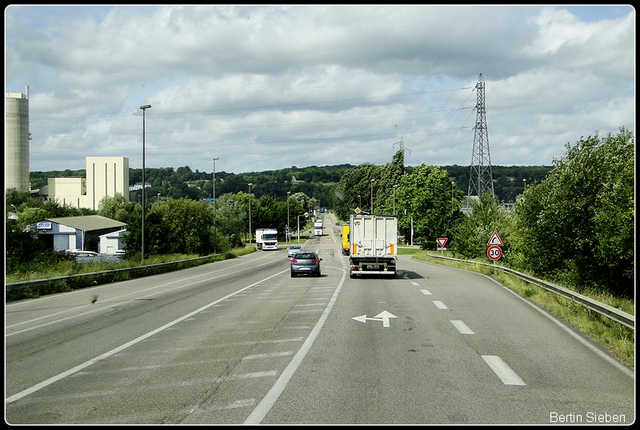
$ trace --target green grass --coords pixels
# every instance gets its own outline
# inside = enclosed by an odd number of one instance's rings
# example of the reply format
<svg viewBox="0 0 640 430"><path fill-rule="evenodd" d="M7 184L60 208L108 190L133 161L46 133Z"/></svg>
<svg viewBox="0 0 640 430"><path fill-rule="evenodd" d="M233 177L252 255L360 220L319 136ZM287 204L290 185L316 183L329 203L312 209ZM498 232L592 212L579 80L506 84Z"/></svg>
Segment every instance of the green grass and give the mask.
<svg viewBox="0 0 640 430"><path fill-rule="evenodd" d="M173 254L171 255L149 256L145 259L144 264L138 259L125 259L118 261L103 261L78 263L74 261L66 261L47 267L43 267L42 270L25 273L13 273L6 276L5 280L6 284L26 281L30 281L90 273L102 272L111 270L132 268L192 259L200 257L198 255L180 254ZM212 258L210 261L218 261L247 254L255 251L255 245L234 249L217 257Z"/></svg>
<svg viewBox="0 0 640 430"><path fill-rule="evenodd" d="M539 306L601 344L619 359L634 367L635 346L635 337L634 330L613 321L581 305L550 292L497 269L481 265L476 265L430 257L428 251L421 250L414 253L414 257L421 260L476 271L492 277L508 288ZM633 315L635 309L633 300L619 298L603 292L590 292L586 294L582 292L581 294Z"/></svg>

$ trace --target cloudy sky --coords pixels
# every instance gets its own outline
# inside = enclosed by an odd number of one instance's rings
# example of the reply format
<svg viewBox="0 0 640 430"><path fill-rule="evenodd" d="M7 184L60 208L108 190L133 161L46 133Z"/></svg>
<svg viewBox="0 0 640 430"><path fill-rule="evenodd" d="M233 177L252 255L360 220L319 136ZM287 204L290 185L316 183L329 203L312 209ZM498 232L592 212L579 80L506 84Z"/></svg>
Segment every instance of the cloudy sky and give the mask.
<svg viewBox="0 0 640 430"><path fill-rule="evenodd" d="M387 164L397 150L404 146L406 165L470 165L472 155L479 74L484 75L486 116L492 165L549 165L563 154L565 144L593 134L616 133L621 125L635 132L635 10L630 6L547 7L529 6L136 6L10 6L5 9L5 92L23 92L30 87L30 167L32 171L84 169L86 156L126 156L132 168L142 167L142 105L151 105L146 114L146 167L182 167L212 172L213 157L219 157L215 170L235 173L297 167L366 163Z"/></svg>

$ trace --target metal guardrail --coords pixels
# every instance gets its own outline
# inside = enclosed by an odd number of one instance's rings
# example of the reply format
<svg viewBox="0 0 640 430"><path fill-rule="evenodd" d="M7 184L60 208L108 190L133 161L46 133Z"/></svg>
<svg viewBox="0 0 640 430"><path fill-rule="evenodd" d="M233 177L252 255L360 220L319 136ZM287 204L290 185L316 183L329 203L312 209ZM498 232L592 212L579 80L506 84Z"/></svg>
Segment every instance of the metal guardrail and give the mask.
<svg viewBox="0 0 640 430"><path fill-rule="evenodd" d="M430 257L461 262L469 264L475 264L482 265L502 270L527 282L538 286L546 290L579 304L635 331L635 316L598 301L565 288L530 276L506 267L474 261L457 259L453 258L428 254Z"/></svg>
<svg viewBox="0 0 640 430"><path fill-rule="evenodd" d="M164 263L160 263L149 265L130 268L116 269L105 271L97 272L42 279L38 280L15 282L17 283L6 284L6 292L10 292L28 288L35 288L55 284L55 283L76 280L81 280L85 278L116 277L116 275L124 273L134 273L139 272L141 273L175 265L209 259L213 257L220 256L220 254L215 254L201 257Z"/></svg>

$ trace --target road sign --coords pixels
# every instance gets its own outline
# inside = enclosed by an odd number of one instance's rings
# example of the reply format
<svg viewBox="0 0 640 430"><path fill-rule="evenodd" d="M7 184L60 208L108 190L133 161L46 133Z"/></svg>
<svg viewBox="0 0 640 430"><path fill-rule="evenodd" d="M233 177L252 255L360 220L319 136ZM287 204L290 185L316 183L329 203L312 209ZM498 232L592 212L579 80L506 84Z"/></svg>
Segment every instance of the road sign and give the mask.
<svg viewBox="0 0 640 430"><path fill-rule="evenodd" d="M497 245L498 246L502 246L503 244L500 238L497 233L497 232L494 231L492 235L487 244L487 246Z"/></svg>
<svg viewBox="0 0 640 430"><path fill-rule="evenodd" d="M382 321L383 323L383 327L390 327L389 320L391 318L397 318L396 316L386 311L383 311L383 312L377 315L376 317L372 318L367 318L366 314L361 316L351 318L353 319L360 322L364 323L368 320L373 321Z"/></svg>
<svg viewBox="0 0 640 430"><path fill-rule="evenodd" d="M437 240L437 244L438 242L440 248L444 248L446 243L448 239L449 238L438 238Z"/></svg>
<svg viewBox="0 0 640 430"><path fill-rule="evenodd" d="M500 247L496 245L493 245L488 248L487 254L490 259L495 261L496 260L500 259L502 254L502 251Z"/></svg>
<svg viewBox="0 0 640 430"><path fill-rule="evenodd" d="M356 214L360 214L361 210L358 206L354 211Z"/></svg>

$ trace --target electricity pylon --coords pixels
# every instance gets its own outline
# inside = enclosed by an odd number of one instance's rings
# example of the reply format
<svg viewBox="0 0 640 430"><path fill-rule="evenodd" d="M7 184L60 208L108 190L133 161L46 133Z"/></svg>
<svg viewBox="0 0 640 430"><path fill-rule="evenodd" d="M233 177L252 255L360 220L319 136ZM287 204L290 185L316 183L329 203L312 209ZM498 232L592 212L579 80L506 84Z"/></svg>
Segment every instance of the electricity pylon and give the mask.
<svg viewBox="0 0 640 430"><path fill-rule="evenodd" d="M491 165L490 153L486 119L485 98L485 83L481 73L476 86L477 93L476 116L476 120L473 149L467 198L466 209L470 211L470 196L477 196L479 199L485 192L489 192L495 198Z"/></svg>

